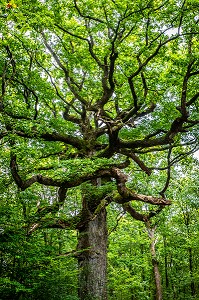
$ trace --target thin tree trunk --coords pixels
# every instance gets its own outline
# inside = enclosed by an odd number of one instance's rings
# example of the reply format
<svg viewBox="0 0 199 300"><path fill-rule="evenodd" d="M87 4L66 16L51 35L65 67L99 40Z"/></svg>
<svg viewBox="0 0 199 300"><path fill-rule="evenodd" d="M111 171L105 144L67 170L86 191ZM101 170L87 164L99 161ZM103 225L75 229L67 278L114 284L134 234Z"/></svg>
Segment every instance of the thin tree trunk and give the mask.
<svg viewBox="0 0 199 300"><path fill-rule="evenodd" d="M159 269L158 262L156 256L155 243L156 245L155 235L155 231L156 227L152 227L151 228L150 223L145 223L147 228L149 237L151 242L150 245L150 249L152 257L152 261L153 269L155 284L156 292L155 299L157 300L161 300L163 299L162 294L161 277Z"/></svg>
<svg viewBox="0 0 199 300"><path fill-rule="evenodd" d="M165 281L166 287L168 290L169 284L168 270L168 266L167 253L167 248L166 250L167 246L166 238L167 237L163 236L164 249L164 253L165 269Z"/></svg>
<svg viewBox="0 0 199 300"><path fill-rule="evenodd" d="M189 255L189 266L191 278L191 295L194 296L195 296L196 292L195 285L193 277L193 260L192 249L190 248L188 249Z"/></svg>
<svg viewBox="0 0 199 300"><path fill-rule="evenodd" d="M153 267L155 281L156 289L156 300L162 300L162 291L161 282L161 278L159 270L158 263L156 259L152 259Z"/></svg>
<svg viewBox="0 0 199 300"><path fill-rule="evenodd" d="M79 231L78 248L79 253L77 259L78 257L79 277L79 298L82 300L107 300L106 280L107 258L107 239L106 216L106 210L103 208L99 213L93 220L88 222L86 226Z"/></svg>
<svg viewBox="0 0 199 300"><path fill-rule="evenodd" d="M193 261L192 248L190 247L188 248L189 262L189 269L191 278L191 282L190 286L191 290L191 295L194 296L195 296L196 292L194 280L193 275ZM183 212L184 216L184 224L186 225L187 229L188 240L189 238L190 240L190 226L189 228L191 216L188 211L185 211Z"/></svg>

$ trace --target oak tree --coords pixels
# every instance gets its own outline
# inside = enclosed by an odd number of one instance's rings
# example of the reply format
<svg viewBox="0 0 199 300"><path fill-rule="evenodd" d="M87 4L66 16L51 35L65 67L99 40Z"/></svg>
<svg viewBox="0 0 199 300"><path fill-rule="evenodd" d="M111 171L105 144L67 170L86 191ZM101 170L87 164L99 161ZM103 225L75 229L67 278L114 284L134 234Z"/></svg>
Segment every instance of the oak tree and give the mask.
<svg viewBox="0 0 199 300"><path fill-rule="evenodd" d="M9 10L1 5L1 80L0 108L1 114L0 136L3 146L10 150L10 172L20 192L37 193L38 186L45 186L47 202L38 197L33 216L26 216L25 225L29 234L39 228L78 229L79 235L76 255L79 267L79 299L107 299L106 284L106 257L107 247L106 206L113 202L120 204L136 219L143 218L147 221L152 215L140 215L133 207L133 202L137 201L158 206L158 210L171 203L166 197L166 191L169 185L171 166L188 152L193 152L197 143L198 110L197 103L199 95L198 86L199 71L198 66L198 14L196 1L140 1L132 2L115 0L79 1L74 0L18 1L15 8ZM147 195L144 189L134 185L134 179L138 170L149 176L156 170L166 172L166 182L161 188L157 187L157 195ZM64 215L64 205L69 207L69 215Z"/></svg>

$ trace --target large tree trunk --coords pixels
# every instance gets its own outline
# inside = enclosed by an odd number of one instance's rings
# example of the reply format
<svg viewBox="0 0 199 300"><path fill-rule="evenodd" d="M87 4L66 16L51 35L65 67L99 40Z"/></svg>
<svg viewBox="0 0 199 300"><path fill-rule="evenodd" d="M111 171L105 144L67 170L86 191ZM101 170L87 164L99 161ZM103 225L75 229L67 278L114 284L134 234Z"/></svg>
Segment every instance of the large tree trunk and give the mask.
<svg viewBox="0 0 199 300"><path fill-rule="evenodd" d="M88 222L86 226L79 231L78 248L79 253L78 257L79 277L79 298L82 300L107 300L106 281L107 257L107 238L106 215L106 211L104 207L99 213L93 220Z"/></svg>

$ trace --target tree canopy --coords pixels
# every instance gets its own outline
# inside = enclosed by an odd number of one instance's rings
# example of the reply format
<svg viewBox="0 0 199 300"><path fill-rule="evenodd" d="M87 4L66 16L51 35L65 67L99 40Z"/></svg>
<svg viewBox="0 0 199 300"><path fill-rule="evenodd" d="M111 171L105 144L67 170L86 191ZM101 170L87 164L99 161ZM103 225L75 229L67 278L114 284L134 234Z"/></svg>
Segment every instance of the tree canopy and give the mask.
<svg viewBox="0 0 199 300"><path fill-rule="evenodd" d="M1 19L2 27L2 54L1 137L9 141L12 146L11 164L12 174L18 186L24 190L36 182L49 186L57 186L61 188L62 199L67 189L100 177L110 177L115 179L119 194L116 199L123 202L129 199L143 200L144 198L125 188L127 178L119 170L129 166L130 160L149 176L157 164L149 165L144 161L154 153L163 168L163 160L171 150L186 145L191 145L196 142L197 104L199 94L197 90L198 76L198 20L195 2L140 2L132 3L109 1L86 2L70 1L35 1L24 3L16 2L14 6L5 9ZM20 174L16 171L19 163Z"/></svg>

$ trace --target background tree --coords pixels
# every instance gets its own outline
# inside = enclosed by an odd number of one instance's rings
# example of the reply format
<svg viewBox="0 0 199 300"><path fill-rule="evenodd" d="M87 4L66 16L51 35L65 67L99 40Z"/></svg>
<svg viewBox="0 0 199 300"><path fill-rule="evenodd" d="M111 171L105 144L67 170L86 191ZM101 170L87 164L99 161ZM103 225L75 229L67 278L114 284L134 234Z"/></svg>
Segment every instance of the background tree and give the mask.
<svg viewBox="0 0 199 300"><path fill-rule="evenodd" d="M20 193L30 192L35 204L34 210L25 216L25 225L28 235L41 227L71 228L79 230L77 255L80 273L79 278L79 299L106 299L106 255L107 247L106 206L112 202L122 204L132 201L140 201L157 205L167 205L171 203L164 196L169 183L170 171L168 171L166 183L153 195L146 194L144 185L139 188L134 185L137 168L149 176L154 169L170 170L170 166L180 159L187 151L192 152L196 143L197 113L197 102L199 94L197 89L198 73L198 16L195 2L166 2L140 1L130 4L126 1L98 1L94 2L62 1L32 1L26 2L16 1L15 6L9 7L2 5L1 76L1 128L0 137L10 153L10 170ZM45 195L42 199L39 191L44 186ZM150 159L155 156L154 165L150 165ZM67 215L64 209L68 206Z"/></svg>
<svg viewBox="0 0 199 300"><path fill-rule="evenodd" d="M153 272L153 265L151 259L155 257L150 252L150 243L156 241L155 249L156 253L155 260L158 264L158 268L161 275L162 294L164 299L197 299L198 295L198 286L197 282L198 274L198 269L197 265L199 252L198 251L198 225L198 191L197 184L198 180L197 176L198 162L187 158L182 165L173 169L169 190L167 192L169 197L173 199L173 204L151 219L151 225L156 226L155 235L155 240L149 239L147 229L144 223L131 218L129 214L125 214L119 207L117 208L118 222L115 221L115 213L113 209L109 211L109 223L110 229L108 258L109 256L109 295L110 299L155 299L155 282ZM136 207L142 214L146 214L147 206L141 205ZM188 231L184 221L184 211L189 217ZM152 178L151 177L145 188L152 189ZM189 231L189 236L186 232Z"/></svg>

